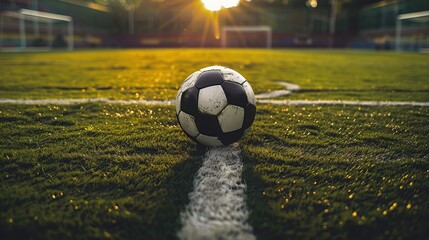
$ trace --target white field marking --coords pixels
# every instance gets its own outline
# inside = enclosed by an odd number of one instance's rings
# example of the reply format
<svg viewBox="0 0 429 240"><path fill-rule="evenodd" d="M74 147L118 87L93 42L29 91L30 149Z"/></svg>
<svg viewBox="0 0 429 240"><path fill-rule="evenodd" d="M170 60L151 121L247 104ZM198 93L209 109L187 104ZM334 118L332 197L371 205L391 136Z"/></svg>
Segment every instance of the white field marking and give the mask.
<svg viewBox="0 0 429 240"><path fill-rule="evenodd" d="M403 102L395 101L358 101L336 100L277 100L265 99L268 98L275 98L281 96L288 95L295 91L299 91L301 89L298 85L285 82L276 82L281 85L286 86L287 90L281 90L270 92L260 94L256 95L257 101L259 103L265 104L284 105L336 105L359 106L412 106L429 107L429 102L413 102L407 101Z"/></svg>
<svg viewBox="0 0 429 240"><path fill-rule="evenodd" d="M269 92L258 94L254 96L258 99L274 98L288 95L295 91L299 91L300 89L300 87L298 85L290 83L284 82L277 82L277 83L286 87L287 89L280 90Z"/></svg>
<svg viewBox="0 0 429 240"><path fill-rule="evenodd" d="M414 102L406 101L402 102L396 101L357 101L335 100L277 100L261 99L256 102L264 104L285 105L334 105L357 106L412 106L425 107L429 107L429 102Z"/></svg>
<svg viewBox="0 0 429 240"><path fill-rule="evenodd" d="M91 103L98 103L117 104L130 105L134 104L141 105L174 105L176 100L116 100L101 98L86 98L84 99L0 99L0 104L9 104L32 105L47 105L51 104L60 105L69 105ZM340 105L363 106L410 106L429 107L429 102L395 101L356 101L334 100L282 100L262 99L258 99L257 102L263 104L286 105Z"/></svg>
<svg viewBox="0 0 429 240"><path fill-rule="evenodd" d="M211 148L204 154L202 165L195 175L193 186L193 191L189 195L190 201L184 212L181 213L182 228L177 235L180 239L190 239L194 240L203 239L247 239L251 240L256 239L252 232L252 228L247 222L249 213L246 205L245 198L246 184L241 178L243 167L239 145L238 143L225 147Z"/></svg>
<svg viewBox="0 0 429 240"><path fill-rule="evenodd" d="M175 104L175 100L115 100L104 98L81 98L79 99L0 99L0 103L20 104L27 105L50 105L48 104L67 105L79 104L90 103L98 103L119 104L123 104L127 105L129 104L152 105L171 105Z"/></svg>
<svg viewBox="0 0 429 240"><path fill-rule="evenodd" d="M289 90L292 91L299 91L301 89L299 85L294 84L282 81L278 82L277 83L284 86Z"/></svg>
<svg viewBox="0 0 429 240"><path fill-rule="evenodd" d="M338 105L361 106L408 106L429 107L429 102L398 101L358 101L336 100L279 100L265 99L268 98L274 98L290 94L295 91L299 91L301 89L298 85L285 82L276 82L279 84L287 87L287 89L264 93L255 95L258 103L280 105ZM104 98L86 98L82 99L0 99L0 104L4 104L7 103L12 104L35 105L50 105L48 104L66 105L90 103L97 103L120 104L126 105L130 104L147 105L175 105L176 100L115 100Z"/></svg>
<svg viewBox="0 0 429 240"><path fill-rule="evenodd" d="M259 99L276 98L281 96L285 96L290 94L293 92L289 90L275 90L277 91L268 92L255 95L256 98Z"/></svg>

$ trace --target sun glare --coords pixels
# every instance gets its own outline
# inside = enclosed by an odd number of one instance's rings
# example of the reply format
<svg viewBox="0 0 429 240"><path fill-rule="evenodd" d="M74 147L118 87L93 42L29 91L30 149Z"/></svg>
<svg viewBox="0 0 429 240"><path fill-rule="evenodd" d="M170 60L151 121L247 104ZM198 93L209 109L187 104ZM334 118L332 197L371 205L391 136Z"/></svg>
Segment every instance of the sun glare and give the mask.
<svg viewBox="0 0 429 240"><path fill-rule="evenodd" d="M205 7L207 9L210 11L218 11L222 9L223 8L229 8L236 7L239 3L240 0L201 0Z"/></svg>

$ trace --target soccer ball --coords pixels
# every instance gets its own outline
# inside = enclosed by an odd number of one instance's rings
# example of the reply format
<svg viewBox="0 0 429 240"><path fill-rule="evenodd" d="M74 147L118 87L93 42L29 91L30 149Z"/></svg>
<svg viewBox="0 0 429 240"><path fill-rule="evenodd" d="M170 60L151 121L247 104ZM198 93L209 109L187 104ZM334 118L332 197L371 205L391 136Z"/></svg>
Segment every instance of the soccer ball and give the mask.
<svg viewBox="0 0 429 240"><path fill-rule="evenodd" d="M196 142L209 147L215 147L228 145L239 140L250 127L254 120L256 109L256 102L254 93L250 85L242 75L231 69L220 66L211 66L199 70L193 73L184 81L179 90L176 99L176 113L179 124L185 133Z"/></svg>

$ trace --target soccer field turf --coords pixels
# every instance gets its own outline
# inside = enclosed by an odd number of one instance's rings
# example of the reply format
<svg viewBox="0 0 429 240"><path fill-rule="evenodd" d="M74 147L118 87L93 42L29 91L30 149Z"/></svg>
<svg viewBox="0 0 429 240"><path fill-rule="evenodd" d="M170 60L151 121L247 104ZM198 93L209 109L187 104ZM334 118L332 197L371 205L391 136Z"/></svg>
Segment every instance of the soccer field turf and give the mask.
<svg viewBox="0 0 429 240"><path fill-rule="evenodd" d="M174 238L181 227L180 214L186 206L194 175L200 166L204 149L188 139L177 124L174 106L156 106L89 103L69 105L28 105L0 104L0 235L12 239L20 237L48 239L59 238L124 238L167 239ZM262 239L341 239L384 238L423 239L428 237L429 205L428 197L429 185L429 108L404 106L277 106L259 104L253 130L241 140L244 168L243 178L247 185L246 199L250 214L249 222L253 227L255 236ZM308 50L260 50L154 49L150 50L110 50L71 52L0 54L0 98L61 99L68 98L173 99L181 82L192 72L204 66L218 64L236 69L248 79L257 94L282 88L276 81L284 81L299 85L301 90L281 98L296 99L402 101L429 101L429 58L425 55L406 53Z"/></svg>
<svg viewBox="0 0 429 240"><path fill-rule="evenodd" d="M312 50L231 50L199 49L155 49L151 50L109 50L72 52L0 54L0 98L85 98L104 97L118 99L174 99L180 85L187 76L198 69L211 65L222 65L235 69L244 75L252 85L256 94L284 88L275 82L282 81L298 84L302 91L287 97L293 99L323 99L395 101L429 101L429 59L427 55L408 53Z"/></svg>

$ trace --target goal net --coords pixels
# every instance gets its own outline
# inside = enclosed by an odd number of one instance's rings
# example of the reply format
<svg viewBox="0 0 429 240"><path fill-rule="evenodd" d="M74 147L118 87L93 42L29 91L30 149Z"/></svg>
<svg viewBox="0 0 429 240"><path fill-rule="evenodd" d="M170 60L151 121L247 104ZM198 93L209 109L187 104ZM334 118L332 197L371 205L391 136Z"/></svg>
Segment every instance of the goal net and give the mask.
<svg viewBox="0 0 429 240"><path fill-rule="evenodd" d="M398 51L404 50L419 51L429 51L429 11L423 11L419 12L415 12L411 13L401 14L397 16L396 26L395 47Z"/></svg>
<svg viewBox="0 0 429 240"><path fill-rule="evenodd" d="M223 27L221 37L221 44L222 48L232 47L233 48L245 47L254 48L272 48L272 31L271 27L267 26L227 26Z"/></svg>
<svg viewBox="0 0 429 240"><path fill-rule="evenodd" d="M54 48L59 49L64 49L73 50L74 46L73 41L73 19L69 16L56 14L25 9L22 9L16 12L12 11L0 12L0 51L48 51Z"/></svg>

